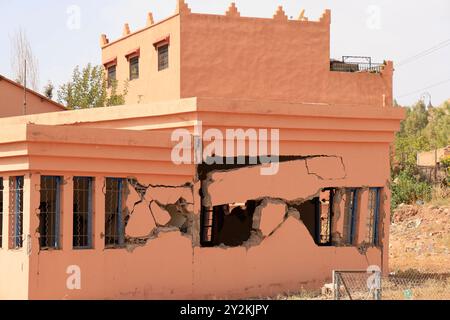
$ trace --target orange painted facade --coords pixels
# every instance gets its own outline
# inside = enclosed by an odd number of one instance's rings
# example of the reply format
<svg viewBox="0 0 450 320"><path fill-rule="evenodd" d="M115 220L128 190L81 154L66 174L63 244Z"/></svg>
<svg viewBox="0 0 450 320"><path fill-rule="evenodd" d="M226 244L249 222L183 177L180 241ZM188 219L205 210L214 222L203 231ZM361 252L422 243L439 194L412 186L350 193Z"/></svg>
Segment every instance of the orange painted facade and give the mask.
<svg viewBox="0 0 450 320"><path fill-rule="evenodd" d="M279 11L276 19L253 18L243 17L229 10L225 16L192 13L188 7L181 5L182 9L177 14L159 23L148 22L145 28L132 33L126 28L123 38L110 42L104 34L101 39L103 63L107 66L116 65L120 90L129 76L129 66L127 55L135 50L139 49L140 65L141 72L139 78L128 82L127 104L133 104L193 97L208 97L237 99L285 101L307 103L350 104L362 107L392 106L392 88L393 66L392 62L386 62L382 73L351 73L330 71L330 34L331 12L327 10L318 21L289 20L283 11ZM158 72L158 58L157 45L159 40L170 38L169 47L169 68Z"/></svg>
<svg viewBox="0 0 450 320"><path fill-rule="evenodd" d="M146 29L132 34L110 43L103 37L103 60L107 66L116 63L118 81L127 80L128 66L126 55L139 49L140 65L139 79L131 80L126 106L31 115L0 119L0 126L5 129L0 137L0 175L3 179L2 247L0 251L0 299L179 299L259 297L310 288L318 288L329 282L334 269L364 269L375 264L388 273L390 146L405 114L403 109L392 106L392 62L386 63L380 72L330 72L329 45L330 11L317 22L287 20L280 9L273 19L242 18L233 6L225 16L193 14L182 0L175 16L155 25L150 17ZM205 150L212 143L206 134L210 128L225 137L215 142L235 142L225 136L229 129L279 130L279 172L274 175L260 175L264 164L223 166L190 163L174 164L173 153L179 142L172 135L177 128L189 131L188 157L193 159L198 147L198 136ZM74 236L80 224L73 212L81 202L74 191L76 177L92 177L89 248L74 248ZM49 250L44 242L43 211L48 212L53 200L41 197L46 192L41 177L59 177L57 211L58 223L46 222L55 227L59 244ZM109 233L111 204L120 198L120 225L124 231L115 246L109 241L117 235ZM169 68L158 72L157 47L159 42L169 39ZM17 230L12 223L19 194L23 194L21 246L14 237ZM233 149L214 150L215 157L253 156L248 148L237 153ZM126 186L117 198L111 198L110 178L122 178ZM372 221L374 190L378 190L377 219ZM18 176L23 177L23 193L10 183ZM315 208L324 215L331 207L327 228ZM208 210L213 210L211 230L206 217ZM349 212L355 212L351 225L347 221ZM322 201L328 191L334 195L327 201ZM271 154L272 140L264 155ZM249 145L255 140L243 138ZM79 273L81 282L72 277ZM203 132L197 132L201 123Z"/></svg>

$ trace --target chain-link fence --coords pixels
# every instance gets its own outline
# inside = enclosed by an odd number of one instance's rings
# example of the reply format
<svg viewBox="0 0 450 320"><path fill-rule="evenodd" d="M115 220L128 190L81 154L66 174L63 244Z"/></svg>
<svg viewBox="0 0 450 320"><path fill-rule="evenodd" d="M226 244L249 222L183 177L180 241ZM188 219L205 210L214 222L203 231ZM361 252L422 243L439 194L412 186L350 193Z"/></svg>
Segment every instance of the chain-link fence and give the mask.
<svg viewBox="0 0 450 320"><path fill-rule="evenodd" d="M333 294L335 300L450 300L450 274L422 273L415 271L402 272L385 276L378 270L358 271L352 270L350 271L334 271L333 276Z"/></svg>

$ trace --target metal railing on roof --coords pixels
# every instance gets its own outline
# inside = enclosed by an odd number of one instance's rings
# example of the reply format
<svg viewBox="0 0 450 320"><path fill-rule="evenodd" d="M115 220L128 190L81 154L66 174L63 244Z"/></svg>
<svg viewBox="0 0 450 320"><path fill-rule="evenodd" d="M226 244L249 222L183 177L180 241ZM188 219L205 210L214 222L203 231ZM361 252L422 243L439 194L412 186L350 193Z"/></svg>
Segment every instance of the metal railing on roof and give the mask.
<svg viewBox="0 0 450 320"><path fill-rule="evenodd" d="M330 70L338 72L359 72L380 73L383 69L385 64L377 63L373 63L371 57L355 56L343 56L341 61L337 60L330 60Z"/></svg>

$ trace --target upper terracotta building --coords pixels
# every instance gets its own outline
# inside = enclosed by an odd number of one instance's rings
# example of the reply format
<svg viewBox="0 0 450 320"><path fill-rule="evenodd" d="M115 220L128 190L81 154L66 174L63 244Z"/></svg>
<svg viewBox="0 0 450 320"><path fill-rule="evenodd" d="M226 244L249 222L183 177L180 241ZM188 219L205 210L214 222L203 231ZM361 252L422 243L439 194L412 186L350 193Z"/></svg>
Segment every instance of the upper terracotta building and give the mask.
<svg viewBox="0 0 450 320"><path fill-rule="evenodd" d="M389 61L382 65L362 64L350 66L330 60L330 34L331 12L327 9L318 21L310 21L302 15L296 20L289 19L280 6L272 19L242 17L233 3L224 15L194 14L184 2L179 2L176 14L156 24L149 12L146 27L134 32L125 24L122 38L110 42L106 35L101 35L102 59L110 77L118 80L120 86L128 79L129 91L126 100L127 104L143 103L192 97L208 97L253 100L268 100L312 103L357 105L362 108L371 107L392 106L393 101L392 90L393 64Z"/></svg>

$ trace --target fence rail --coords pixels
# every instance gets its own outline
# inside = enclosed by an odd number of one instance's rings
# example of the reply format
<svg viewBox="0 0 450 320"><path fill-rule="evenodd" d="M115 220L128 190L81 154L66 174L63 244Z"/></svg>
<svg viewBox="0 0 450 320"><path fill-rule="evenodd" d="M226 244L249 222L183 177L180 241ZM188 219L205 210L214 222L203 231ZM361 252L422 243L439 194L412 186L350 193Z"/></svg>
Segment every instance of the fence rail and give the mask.
<svg viewBox="0 0 450 320"><path fill-rule="evenodd" d="M333 271L333 294L335 300L450 300L450 273L446 274L430 273L422 273L414 271L391 274L384 277L380 271L340 270Z"/></svg>

